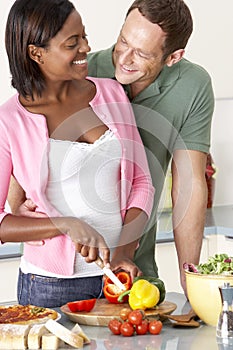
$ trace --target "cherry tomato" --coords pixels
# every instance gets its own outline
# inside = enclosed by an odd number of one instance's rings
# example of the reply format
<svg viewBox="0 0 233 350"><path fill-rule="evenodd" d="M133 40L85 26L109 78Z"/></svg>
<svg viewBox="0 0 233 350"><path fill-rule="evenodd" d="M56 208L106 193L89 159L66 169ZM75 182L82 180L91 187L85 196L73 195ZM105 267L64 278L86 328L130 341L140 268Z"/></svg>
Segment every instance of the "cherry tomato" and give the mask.
<svg viewBox="0 0 233 350"><path fill-rule="evenodd" d="M132 324L127 321L126 321L122 323L120 329L120 333L124 336L132 336L134 333L134 328Z"/></svg>
<svg viewBox="0 0 233 350"><path fill-rule="evenodd" d="M144 310L142 310L137 309L132 311L128 314L128 320L131 324L136 325L137 325L141 324L142 321L145 315L146 314L142 311Z"/></svg>
<svg viewBox="0 0 233 350"><path fill-rule="evenodd" d="M147 320L145 318L144 320L142 320L141 324L137 325L136 324L135 330L136 328L136 333L139 335L143 335L147 333L148 331L148 325L149 325Z"/></svg>
<svg viewBox="0 0 233 350"><path fill-rule="evenodd" d="M128 318L128 316L131 311L131 309L127 308L123 308L122 310L121 308L120 314L120 318L124 321L126 321Z"/></svg>
<svg viewBox="0 0 233 350"><path fill-rule="evenodd" d="M116 335L120 335L121 333L121 328L122 322L116 319L113 319L109 321L108 326L108 327L112 333Z"/></svg>
<svg viewBox="0 0 233 350"><path fill-rule="evenodd" d="M162 329L163 326L161 321L159 320L153 320L149 322L149 331L151 334L155 334L155 335L160 333Z"/></svg>

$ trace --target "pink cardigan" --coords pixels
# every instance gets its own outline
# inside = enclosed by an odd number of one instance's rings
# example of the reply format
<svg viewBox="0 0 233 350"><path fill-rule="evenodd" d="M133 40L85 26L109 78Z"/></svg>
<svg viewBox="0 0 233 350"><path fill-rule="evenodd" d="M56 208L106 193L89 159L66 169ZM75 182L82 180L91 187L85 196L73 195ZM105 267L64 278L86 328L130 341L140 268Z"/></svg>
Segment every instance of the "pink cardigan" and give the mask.
<svg viewBox="0 0 233 350"><path fill-rule="evenodd" d="M18 94L16 94L0 107L0 162L1 166L0 177L0 223L7 214L4 208L7 197L10 178L12 173L24 189L27 197L37 204L38 211L46 213L50 217L61 216L47 200L45 194L48 177L48 132L45 116L30 113L19 103ZM90 105L99 118L106 125L113 131L120 141L122 146L121 173L121 212L123 220L127 209L134 207L141 208L149 217L152 209L154 193L144 148L137 129L131 106L120 84L112 79L87 78L96 84L96 94ZM24 255L27 260L36 266L55 273L67 275L72 275L75 255L74 246L69 236L61 235L45 241L45 245L41 246L24 245Z"/></svg>

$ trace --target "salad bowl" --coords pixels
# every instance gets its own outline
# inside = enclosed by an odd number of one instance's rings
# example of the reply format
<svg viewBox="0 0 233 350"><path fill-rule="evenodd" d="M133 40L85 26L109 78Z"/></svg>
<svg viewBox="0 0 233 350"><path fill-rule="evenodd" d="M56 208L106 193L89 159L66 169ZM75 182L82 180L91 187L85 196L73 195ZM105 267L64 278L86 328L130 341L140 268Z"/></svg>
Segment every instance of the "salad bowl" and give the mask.
<svg viewBox="0 0 233 350"><path fill-rule="evenodd" d="M191 264L184 264L185 274L186 277L187 293L190 304L192 308L199 318L207 324L213 326L217 326L219 316L222 309L222 302L219 287L223 287L224 283L228 283L233 287L233 269L231 265L233 262L233 258L228 257L226 254L217 254L213 257L210 257L207 263L195 266ZM225 264L227 259L229 265L229 266Z"/></svg>

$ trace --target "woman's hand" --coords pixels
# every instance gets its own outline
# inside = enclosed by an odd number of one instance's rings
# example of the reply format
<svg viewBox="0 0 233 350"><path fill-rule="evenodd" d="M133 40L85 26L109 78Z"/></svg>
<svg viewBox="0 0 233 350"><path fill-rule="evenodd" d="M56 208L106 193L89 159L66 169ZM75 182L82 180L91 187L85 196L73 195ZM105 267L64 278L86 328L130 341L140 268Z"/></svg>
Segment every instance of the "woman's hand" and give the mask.
<svg viewBox="0 0 233 350"><path fill-rule="evenodd" d="M104 239L95 229L85 222L79 219L71 217L66 218L62 218L67 226L66 227L65 231L70 237L74 243L76 248L76 251L82 255L85 259L87 263L94 262L101 253L102 258L105 265L110 263L110 251Z"/></svg>
<svg viewBox="0 0 233 350"><path fill-rule="evenodd" d="M65 226L65 232L70 236L76 247L76 251L82 255L85 259L87 263L92 262L96 260L100 251L101 253L105 264L109 263L110 252L104 239L97 231L85 222L76 218L71 217L67 218L61 217L63 218L59 218L59 223L64 220ZM16 215L21 216L33 218L45 218L48 216L41 212L36 211L37 206L33 202L31 199L27 199L24 203L20 205L17 211ZM34 241L28 241L27 244L38 246L44 245L44 240L38 240ZM51 218L52 222L55 220Z"/></svg>

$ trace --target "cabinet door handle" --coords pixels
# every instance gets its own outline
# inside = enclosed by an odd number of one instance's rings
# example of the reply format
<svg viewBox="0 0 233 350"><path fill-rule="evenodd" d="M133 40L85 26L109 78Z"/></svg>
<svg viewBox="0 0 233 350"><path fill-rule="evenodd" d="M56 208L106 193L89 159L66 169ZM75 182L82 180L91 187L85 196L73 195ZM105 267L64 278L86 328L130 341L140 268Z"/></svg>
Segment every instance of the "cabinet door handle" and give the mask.
<svg viewBox="0 0 233 350"><path fill-rule="evenodd" d="M233 236L225 236L225 239L228 240L233 240Z"/></svg>

